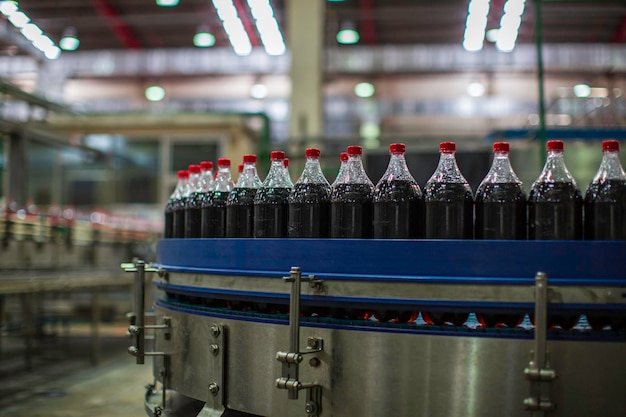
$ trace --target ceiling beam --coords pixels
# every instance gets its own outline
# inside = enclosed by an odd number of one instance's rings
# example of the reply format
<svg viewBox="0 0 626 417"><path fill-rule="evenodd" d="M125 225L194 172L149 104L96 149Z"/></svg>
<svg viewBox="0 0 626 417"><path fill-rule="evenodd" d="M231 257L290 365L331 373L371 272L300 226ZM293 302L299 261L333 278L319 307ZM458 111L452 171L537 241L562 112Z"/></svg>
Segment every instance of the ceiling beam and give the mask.
<svg viewBox="0 0 626 417"><path fill-rule="evenodd" d="M125 24L117 10L106 0L93 0L93 4L98 13L108 22L115 34L125 47L132 49L141 49L142 45L138 38L133 34L129 27Z"/></svg>

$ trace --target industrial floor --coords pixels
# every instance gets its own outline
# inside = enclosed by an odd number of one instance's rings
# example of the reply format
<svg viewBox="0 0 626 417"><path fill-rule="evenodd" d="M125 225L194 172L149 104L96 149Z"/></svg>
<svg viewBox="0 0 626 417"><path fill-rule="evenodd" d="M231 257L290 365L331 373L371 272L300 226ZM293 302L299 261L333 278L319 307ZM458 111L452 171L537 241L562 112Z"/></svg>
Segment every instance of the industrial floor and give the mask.
<svg viewBox="0 0 626 417"><path fill-rule="evenodd" d="M0 361L0 417L135 417L146 416L143 406L143 396L145 392L145 385L152 381L152 369L149 361L144 365L136 365L133 358L126 352L131 340L123 335L127 326L115 326L102 329L100 341L101 351L100 365L92 365L89 358L90 338L74 331L72 336L45 342L49 349L43 349L32 361L32 370L28 370L22 358L17 356L10 360Z"/></svg>

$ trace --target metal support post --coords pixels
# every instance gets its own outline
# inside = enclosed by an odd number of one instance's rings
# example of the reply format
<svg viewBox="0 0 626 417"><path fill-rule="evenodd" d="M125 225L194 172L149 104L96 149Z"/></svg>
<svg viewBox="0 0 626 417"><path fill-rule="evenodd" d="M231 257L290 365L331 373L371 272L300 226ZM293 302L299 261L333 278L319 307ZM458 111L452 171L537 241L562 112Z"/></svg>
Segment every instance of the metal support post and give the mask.
<svg viewBox="0 0 626 417"><path fill-rule="evenodd" d="M100 361L100 347L99 326L101 319L100 294L100 288L96 287L92 289L92 306L91 329L91 340L92 342L91 359L92 364L97 365Z"/></svg>
<svg viewBox="0 0 626 417"><path fill-rule="evenodd" d="M523 402L526 410L532 412L533 417L544 417L547 412L554 410L556 406L552 401L550 395L550 383L557 378L556 372L550 367L549 352L547 349L547 337L546 337L548 318L547 314L548 294L548 278L546 274L542 272L538 272L535 278L535 326L534 349L530 353L531 358L527 368L524 371L525 377L530 383L530 394Z"/></svg>

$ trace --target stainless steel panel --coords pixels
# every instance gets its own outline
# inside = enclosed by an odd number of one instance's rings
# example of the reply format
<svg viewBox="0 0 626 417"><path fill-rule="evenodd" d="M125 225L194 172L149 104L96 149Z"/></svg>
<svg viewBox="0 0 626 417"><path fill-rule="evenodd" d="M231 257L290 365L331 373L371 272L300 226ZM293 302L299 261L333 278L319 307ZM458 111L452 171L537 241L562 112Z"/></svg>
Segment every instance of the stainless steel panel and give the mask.
<svg viewBox="0 0 626 417"><path fill-rule="evenodd" d="M319 383L323 388L322 416L349 417L407 416L452 417L456 416L507 417L528 416L521 403L530 390L523 371L527 365L532 344L531 340L478 337L436 336L365 329L338 329L305 326L301 328L300 343L304 347L308 336L324 338L324 351L316 355L322 362L316 369L308 365L308 354L300 367L300 381ZM157 308L157 314L172 316L173 336L169 342L158 336L156 349L171 354L171 388L186 396L207 401L208 385L214 376L208 373L210 325L217 322L224 325L228 336L225 340L226 378L224 394L228 408L269 417L287 417L304 416L305 394L297 400L288 400L286 391L275 388L274 381L281 373L281 364L275 359L276 351L289 349L289 330L287 325L194 315ZM623 417L626 413L626 346L623 342L548 341L553 366L560 378L553 383L552 398L558 407L551 415L558 417L587 417L593 415Z"/></svg>

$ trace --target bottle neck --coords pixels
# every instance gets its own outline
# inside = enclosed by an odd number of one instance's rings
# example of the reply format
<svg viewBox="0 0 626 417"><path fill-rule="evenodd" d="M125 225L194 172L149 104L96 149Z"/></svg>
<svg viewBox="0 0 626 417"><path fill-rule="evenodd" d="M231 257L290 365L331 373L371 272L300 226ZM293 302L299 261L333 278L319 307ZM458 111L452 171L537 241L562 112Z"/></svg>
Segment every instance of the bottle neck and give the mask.
<svg viewBox="0 0 626 417"><path fill-rule="evenodd" d="M183 197L187 197L191 195L193 192L197 191L199 183L200 183L200 175L199 173L197 174L190 174L189 177L186 187L184 189L183 193Z"/></svg>
<svg viewBox="0 0 626 417"><path fill-rule="evenodd" d="M298 180L297 180L296 184L320 184L330 186L322 171L320 166L319 159L315 157L308 157L302 174Z"/></svg>
<svg viewBox="0 0 626 417"><path fill-rule="evenodd" d="M201 183L201 192L205 192L209 191L214 180L214 175L213 170L204 170L206 171L202 171L200 185Z"/></svg>
<svg viewBox="0 0 626 417"><path fill-rule="evenodd" d="M345 169L345 183L360 184L366 184L374 187L372 182L367 175L362 164L362 160L360 155L349 155L346 164Z"/></svg>
<svg viewBox="0 0 626 417"><path fill-rule="evenodd" d="M291 188L293 185L290 178L289 178L287 169L284 166L284 159L278 159L276 160L272 160L270 170L262 186L266 188Z"/></svg>
<svg viewBox="0 0 626 417"><path fill-rule="evenodd" d="M548 151L547 160L542 172L536 182L547 183L572 182L576 187L576 182L568 170L565 164L563 151L556 151L552 150Z"/></svg>
<svg viewBox="0 0 626 417"><path fill-rule="evenodd" d="M626 174L623 169L619 157L619 151L604 151L602 160L598 171L592 182L599 183L609 180L626 180Z"/></svg>
<svg viewBox="0 0 626 417"><path fill-rule="evenodd" d="M251 188L256 189L260 187L262 183L258 175L255 163L244 163L244 167L242 172L235 187L236 188Z"/></svg>
<svg viewBox="0 0 626 417"><path fill-rule="evenodd" d="M404 181L413 183L417 183L411 174L406 163L405 155L402 153L392 153L390 157L389 163L386 171L383 176L379 182L379 184L383 182L400 181Z"/></svg>
<svg viewBox="0 0 626 417"><path fill-rule="evenodd" d="M454 153L447 153L441 152L438 166L428 182L447 183L459 183L467 185L469 184L460 171L458 167Z"/></svg>
<svg viewBox="0 0 626 417"><path fill-rule="evenodd" d="M225 192L230 192L233 188L233 183L230 171L230 167L219 167L217 175L211 187L210 191Z"/></svg>
<svg viewBox="0 0 626 417"><path fill-rule="evenodd" d="M170 197L170 199L176 199L181 198L187 186L188 180L188 178L179 178L177 182L177 184L173 192Z"/></svg>
<svg viewBox="0 0 626 417"><path fill-rule="evenodd" d="M510 163L508 152L495 152L492 165L487 175L480 184L487 183L511 183L522 184L522 183L514 172Z"/></svg>

